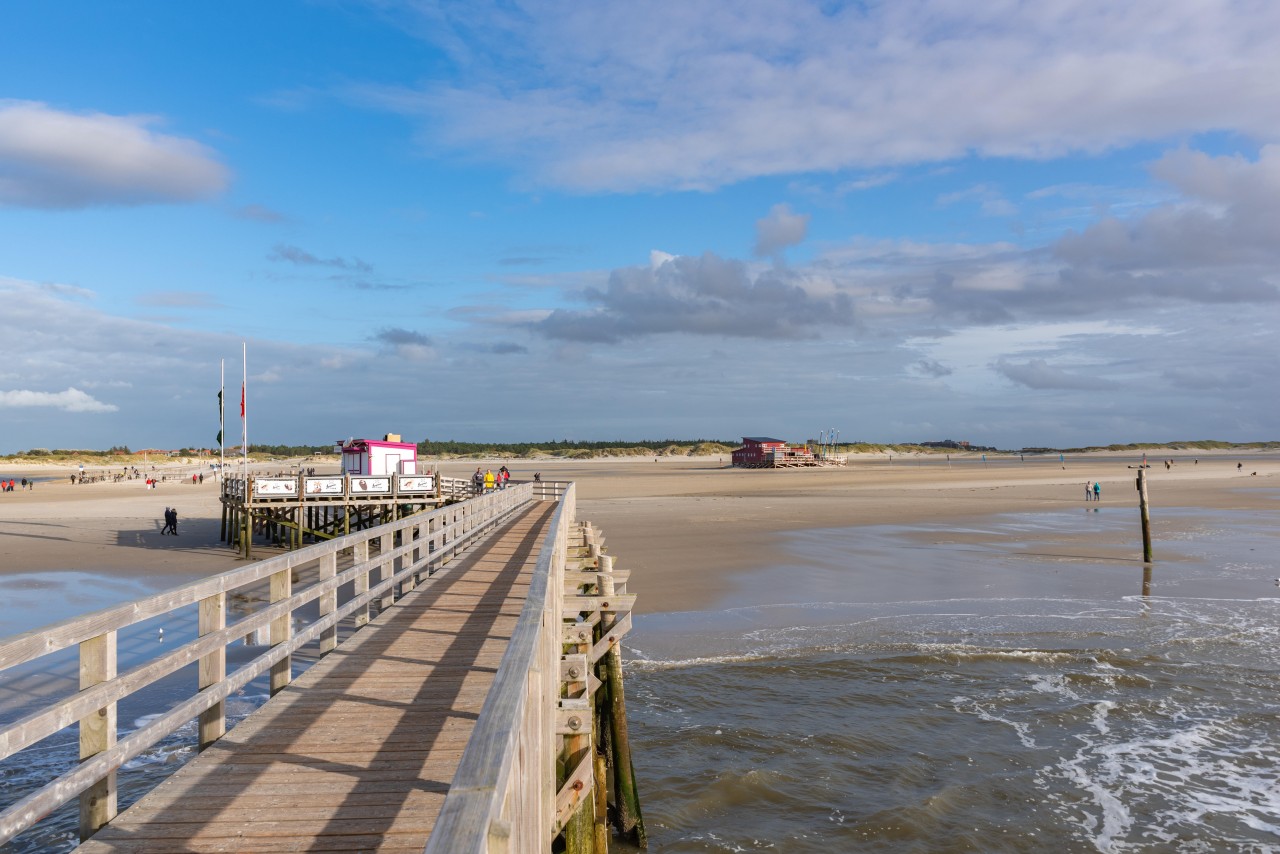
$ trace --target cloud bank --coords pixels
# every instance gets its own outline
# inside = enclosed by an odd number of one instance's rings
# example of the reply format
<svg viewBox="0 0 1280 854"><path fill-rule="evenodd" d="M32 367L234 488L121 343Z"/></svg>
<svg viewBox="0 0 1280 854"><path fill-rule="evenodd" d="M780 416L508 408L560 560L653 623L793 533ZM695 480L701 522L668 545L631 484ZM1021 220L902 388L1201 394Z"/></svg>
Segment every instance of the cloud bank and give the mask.
<svg viewBox="0 0 1280 854"><path fill-rule="evenodd" d="M452 55L459 76L416 88L362 87L349 93L356 99L421 118L429 147L505 163L541 185L590 192L716 188L755 177L946 161L971 155L1043 159L1228 128L1260 140L1280 139L1280 111L1274 110L1275 80L1280 78L1280 53L1262 33L1280 32L1280 5L1259 0L1141 0L1121 5L1108 2L955 4L946 0L909 0L883 4L775 3L759 0L720 4L602 2L583 5L562 0L525 7L502 3L386 3L407 29Z"/></svg>
<svg viewBox="0 0 1280 854"><path fill-rule="evenodd" d="M98 113L80 114L60 111L40 102L0 100L0 205L29 208L70 209L102 205L128 205L193 201L214 196L226 187L230 173L207 148L191 140L154 131L155 118L143 116L117 116Z"/></svg>
<svg viewBox="0 0 1280 854"><path fill-rule="evenodd" d="M768 339L794 339L814 336L819 327L854 323L853 301L841 294L822 295L809 292L798 275L779 268L753 274L745 264L707 253L699 257L672 257L657 253L651 266L615 269L604 288L588 288L576 296L593 307L586 310L556 309L532 328L550 338L587 342L613 342L662 333L682 333Z"/></svg>
<svg viewBox="0 0 1280 854"><path fill-rule="evenodd" d="M119 408L111 404L100 402L81 390L72 387L60 392L46 392L27 390L0 391L0 408L52 408L74 413L115 412Z"/></svg>

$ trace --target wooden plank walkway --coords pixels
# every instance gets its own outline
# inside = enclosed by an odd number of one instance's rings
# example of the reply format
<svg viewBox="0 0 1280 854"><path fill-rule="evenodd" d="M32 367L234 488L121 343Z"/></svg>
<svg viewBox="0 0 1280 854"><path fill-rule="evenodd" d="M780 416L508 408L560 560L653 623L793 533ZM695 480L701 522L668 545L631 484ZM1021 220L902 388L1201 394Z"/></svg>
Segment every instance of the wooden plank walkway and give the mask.
<svg viewBox="0 0 1280 854"><path fill-rule="evenodd" d="M310 852L333 851L421 852L520 612L555 502L537 502L398 603L313 667L237 727L76 850L83 852Z"/></svg>

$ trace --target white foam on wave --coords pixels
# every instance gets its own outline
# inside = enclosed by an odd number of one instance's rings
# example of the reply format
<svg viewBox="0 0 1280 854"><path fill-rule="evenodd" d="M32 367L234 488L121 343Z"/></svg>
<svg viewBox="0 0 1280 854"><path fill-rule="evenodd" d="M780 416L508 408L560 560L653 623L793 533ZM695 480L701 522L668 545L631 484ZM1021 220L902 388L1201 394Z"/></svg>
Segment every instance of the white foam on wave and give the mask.
<svg viewBox="0 0 1280 854"><path fill-rule="evenodd" d="M1225 719L1190 721L1185 718L1192 710L1178 709L1182 720L1149 722L1138 731L1122 735L1105 725L1097 727L1099 738L1089 739L1072 755L1061 758L1055 769L1091 798L1101 816L1083 815L1081 823L1100 851L1120 851L1139 846L1127 840L1134 824L1129 804L1147 805L1156 820L1144 822L1144 836L1175 844L1189 828L1201 826L1207 817L1216 817L1215 829L1227 836L1218 841L1244 843L1223 826L1233 820L1253 830L1274 836L1280 843L1280 778L1275 770L1278 757L1272 744L1257 741L1241 744L1243 734L1235 723Z"/></svg>
<svg viewBox="0 0 1280 854"><path fill-rule="evenodd" d="M1091 722L1094 727L1100 734L1105 735L1109 732L1108 717L1110 711L1116 708L1116 702L1105 700L1094 704Z"/></svg>
<svg viewBox="0 0 1280 854"><path fill-rule="evenodd" d="M1031 734L1030 727L1027 723L1015 720L996 711L994 703L985 703L974 698L963 696L952 697L953 708L960 713L973 715L985 721L1006 725L1012 729L1024 747L1036 750L1039 746Z"/></svg>
<svg viewBox="0 0 1280 854"><path fill-rule="evenodd" d="M1060 673L1052 673L1033 676L1028 679L1033 690L1042 693L1056 696L1073 700L1079 700L1080 696L1068 686L1066 674Z"/></svg>

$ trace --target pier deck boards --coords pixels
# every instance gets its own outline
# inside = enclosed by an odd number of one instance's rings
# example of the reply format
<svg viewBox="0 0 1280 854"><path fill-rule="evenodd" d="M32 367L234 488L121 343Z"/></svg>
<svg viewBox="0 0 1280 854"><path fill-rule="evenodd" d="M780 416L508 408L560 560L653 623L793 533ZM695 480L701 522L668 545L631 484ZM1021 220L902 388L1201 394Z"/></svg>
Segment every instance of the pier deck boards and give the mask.
<svg viewBox="0 0 1280 854"><path fill-rule="evenodd" d="M527 594L529 582L555 503L539 502L522 511L487 541L473 548L310 669L237 727L76 850L89 854L112 852L219 852L422 851Z"/></svg>

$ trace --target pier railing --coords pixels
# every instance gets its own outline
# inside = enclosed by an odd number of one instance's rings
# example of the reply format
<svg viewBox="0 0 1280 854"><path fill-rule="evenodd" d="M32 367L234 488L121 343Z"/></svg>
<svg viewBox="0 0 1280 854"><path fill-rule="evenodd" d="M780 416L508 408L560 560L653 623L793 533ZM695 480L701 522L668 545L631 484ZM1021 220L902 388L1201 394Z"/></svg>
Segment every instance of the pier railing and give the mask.
<svg viewBox="0 0 1280 854"><path fill-rule="evenodd" d="M589 523L576 521L576 491L573 483L534 483L560 500L543 543L523 609L466 746L424 854L509 854L513 852L548 852L561 835L566 854L607 854L610 822L622 837L644 848L645 836L629 748L619 641L630 629L635 596L626 592L628 572L614 570L612 556L605 555L603 535Z"/></svg>
<svg viewBox="0 0 1280 854"><path fill-rule="evenodd" d="M199 746L205 747L226 732L224 701L251 681L269 673L271 693L281 691L292 679L292 655L305 645L317 641L321 656L336 647L340 621L357 629L369 622L371 604L386 607L457 554L480 540L524 504L562 489L564 496L556 528L559 532L573 515L573 488L543 483L536 495L530 482L285 554L132 602L109 608L0 641L0 672L77 646L80 653L80 692L38 708L0 729L0 761L79 722L80 764L0 812L0 845L26 830L52 811L78 797L82 839L110 820L116 813L116 770L195 718L199 721ZM198 637L123 673L117 672L117 634L146 620L174 613L186 607L197 610ZM198 669L198 691L163 715L121 738L116 727L117 703L193 663ZM225 671L227 645L264 635L271 647L230 674ZM267 600L260 608L228 625L228 598L264 592ZM315 619L295 630L295 611L308 605L319 610ZM540 648L538 661L549 679L557 679L557 667ZM293 588L301 573L315 578L299 591ZM352 597L339 604L338 591L351 584Z"/></svg>
<svg viewBox="0 0 1280 854"><path fill-rule="evenodd" d="M576 512L575 484L538 483L542 488L561 490L559 505L541 549L526 602L460 762L425 854L477 854L512 850L547 851L559 829L555 826L555 763L562 741L547 718L556 710L564 683L560 668L563 640L564 580L568 537Z"/></svg>

